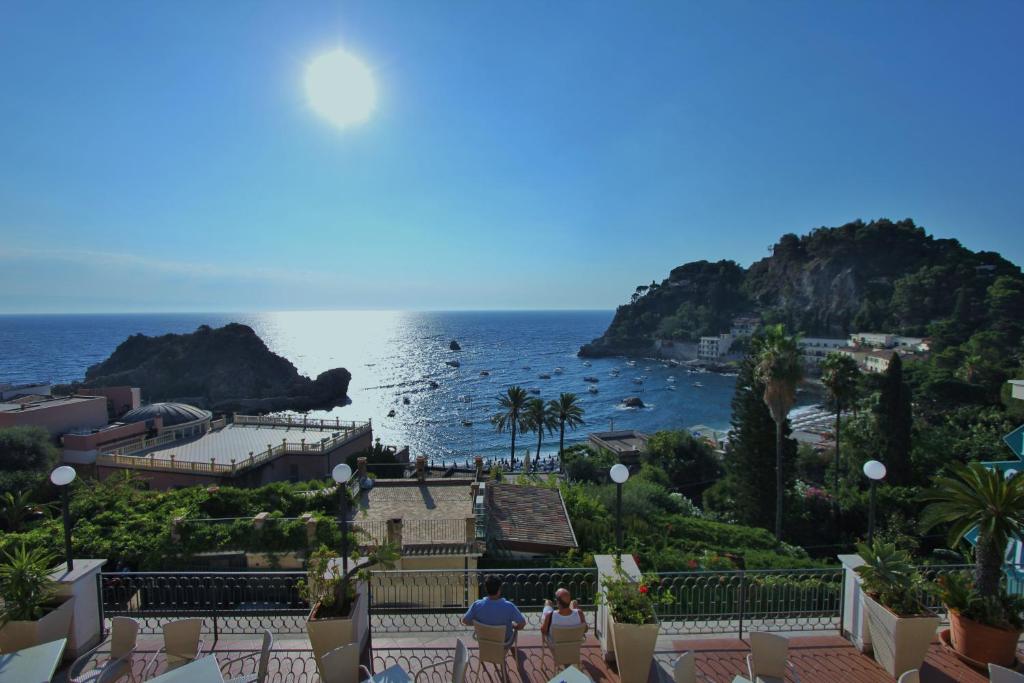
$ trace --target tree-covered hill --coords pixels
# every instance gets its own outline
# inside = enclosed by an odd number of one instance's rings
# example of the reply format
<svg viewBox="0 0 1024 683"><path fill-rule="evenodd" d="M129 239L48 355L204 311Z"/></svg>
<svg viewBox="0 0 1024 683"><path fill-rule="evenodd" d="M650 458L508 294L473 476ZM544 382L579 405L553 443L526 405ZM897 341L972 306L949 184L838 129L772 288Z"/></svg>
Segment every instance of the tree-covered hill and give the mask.
<svg viewBox="0 0 1024 683"><path fill-rule="evenodd" d="M939 349L962 345L981 332L997 333L1000 348L1016 348L1024 322L1024 280L1019 267L992 252L972 252L955 240L934 238L910 219L897 222L881 219L867 223L858 220L836 228L820 227L803 236L785 234L773 248L773 254L744 269L733 261L688 263L672 270L667 279L636 288L629 303L619 307L607 332L581 349L581 355L645 354L652 351L655 338L692 342L701 336L727 331L732 317L748 313L761 316L766 322L781 322L805 335L840 337L854 331L884 331L932 337Z"/></svg>

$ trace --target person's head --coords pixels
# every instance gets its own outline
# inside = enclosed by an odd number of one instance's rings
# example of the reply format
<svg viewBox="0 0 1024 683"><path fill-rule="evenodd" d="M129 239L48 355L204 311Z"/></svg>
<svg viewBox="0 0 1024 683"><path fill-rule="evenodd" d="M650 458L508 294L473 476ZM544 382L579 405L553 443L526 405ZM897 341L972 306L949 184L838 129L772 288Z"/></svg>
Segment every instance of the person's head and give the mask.
<svg viewBox="0 0 1024 683"><path fill-rule="evenodd" d="M559 588L555 594L556 601L559 607L564 609L569 607L572 600L570 592L565 588Z"/></svg>
<svg viewBox="0 0 1024 683"><path fill-rule="evenodd" d="M494 575L489 575L485 577L484 584L485 591L489 597L495 598L499 596L501 591L502 583L501 579Z"/></svg>

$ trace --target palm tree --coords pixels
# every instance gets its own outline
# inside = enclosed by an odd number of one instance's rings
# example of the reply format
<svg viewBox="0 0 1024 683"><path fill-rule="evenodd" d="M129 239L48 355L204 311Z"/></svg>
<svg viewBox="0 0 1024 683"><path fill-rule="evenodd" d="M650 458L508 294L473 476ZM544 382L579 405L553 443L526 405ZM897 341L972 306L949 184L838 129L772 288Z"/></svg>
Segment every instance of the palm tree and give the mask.
<svg viewBox="0 0 1024 683"><path fill-rule="evenodd" d="M783 324L767 326L756 348L757 360L755 368L755 378L764 385L763 399L776 425L776 509L775 532L777 539L782 540L782 531L784 484L782 460L783 456L784 429L789 411L795 403L797 384L803 379L803 371L797 336L787 335Z"/></svg>
<svg viewBox="0 0 1024 683"><path fill-rule="evenodd" d="M857 385L860 372L856 362L853 358L836 352L830 352L821 364L822 372L821 378L835 407L835 431L834 482L833 498L835 502L834 508L838 510L839 479L840 475L840 437L841 415L844 406L853 401L856 395Z"/></svg>
<svg viewBox="0 0 1024 683"><path fill-rule="evenodd" d="M515 457L515 447L517 431L521 431L528 428L523 414L528 398L527 392L519 386L508 387L506 394L498 397L498 403L501 411L493 416L490 420L500 434L508 429L511 433L510 467L514 467Z"/></svg>
<svg viewBox="0 0 1024 683"><path fill-rule="evenodd" d="M922 513L922 527L927 531L942 523L950 523L949 540L951 547L955 547L969 531L976 528L978 532L975 553L974 585L983 597L999 595L1002 568L1008 543L1012 539L1024 539L1024 476L1005 477L1001 472L988 468L977 462L966 465L958 464L950 465L950 475L935 477L932 488L922 493L920 499L929 503Z"/></svg>
<svg viewBox="0 0 1024 683"><path fill-rule="evenodd" d="M26 520L39 508L45 508L45 505L35 506L31 504L31 493L27 490L17 492L5 492L0 498L0 520L9 533L21 531Z"/></svg>
<svg viewBox="0 0 1024 683"><path fill-rule="evenodd" d="M557 400L551 400L548 405L548 409L559 427L560 436L559 445L559 472L563 471L564 438L566 426L573 430L584 423L583 417L584 409L578 402L578 398L575 393L561 393Z"/></svg>
<svg viewBox="0 0 1024 683"><path fill-rule="evenodd" d="M544 430L551 434L556 424L555 416L551 413L548 405L540 398L533 398L528 400L524 412L524 416L527 426L527 430L535 432L538 436L538 443L535 460L533 460L535 469L539 462Z"/></svg>

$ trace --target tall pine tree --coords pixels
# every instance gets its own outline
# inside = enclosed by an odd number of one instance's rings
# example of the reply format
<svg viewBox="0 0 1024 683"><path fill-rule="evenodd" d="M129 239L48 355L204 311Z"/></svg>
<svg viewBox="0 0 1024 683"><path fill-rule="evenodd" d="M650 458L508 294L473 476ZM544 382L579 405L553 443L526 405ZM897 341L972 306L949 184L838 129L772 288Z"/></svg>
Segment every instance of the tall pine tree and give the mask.
<svg viewBox="0 0 1024 683"><path fill-rule="evenodd" d="M890 361L884 377L878 401L874 409L879 442L879 455L887 470L886 481L894 485L909 485L912 481L913 475L910 457L912 421L912 398L910 389L903 380L901 359L898 353L894 353Z"/></svg>
<svg viewBox="0 0 1024 683"><path fill-rule="evenodd" d="M763 399L764 386L755 380L754 370L757 360L754 354L749 354L740 363L735 392L732 402L731 433L725 464L728 488L734 500L734 513L737 521L743 524L774 529L776 494L775 487L776 425ZM793 482L797 449L796 442L791 438L788 420L784 427L783 473L785 490L789 490Z"/></svg>

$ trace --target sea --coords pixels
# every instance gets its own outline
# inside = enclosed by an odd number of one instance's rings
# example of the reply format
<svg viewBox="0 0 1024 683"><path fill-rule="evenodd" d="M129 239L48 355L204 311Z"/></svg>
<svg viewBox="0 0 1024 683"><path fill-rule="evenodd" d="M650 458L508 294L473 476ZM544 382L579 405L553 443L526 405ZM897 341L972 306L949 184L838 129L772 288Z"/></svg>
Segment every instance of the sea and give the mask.
<svg viewBox="0 0 1024 683"><path fill-rule="evenodd" d="M586 439L589 432L630 428L646 432L703 425L726 430L736 377L727 374L695 373L652 359L583 359L575 355L581 345L599 336L611 322L613 311L569 311L403 312L395 311L298 311L254 313L23 315L0 315L0 383L52 382L63 383L83 378L88 367L105 359L127 336L191 332L203 324L217 327L234 321L252 327L272 351L290 360L301 373L313 377L324 370L345 366L352 374L349 405L309 415L352 420L372 419L374 434L386 445L409 446L413 455L425 455L435 462L464 462L479 454L491 460L508 457L509 435L496 433L488 418L497 411L497 396L515 384L546 400L565 392L576 392L585 411L585 425L567 435L568 444ZM536 435L526 435L517 441L517 458L528 449L535 458ZM542 455L557 454L557 433L543 437ZM645 403L643 408L624 408L623 400L636 395ZM448 349L452 339L461 346L461 352Z"/></svg>

